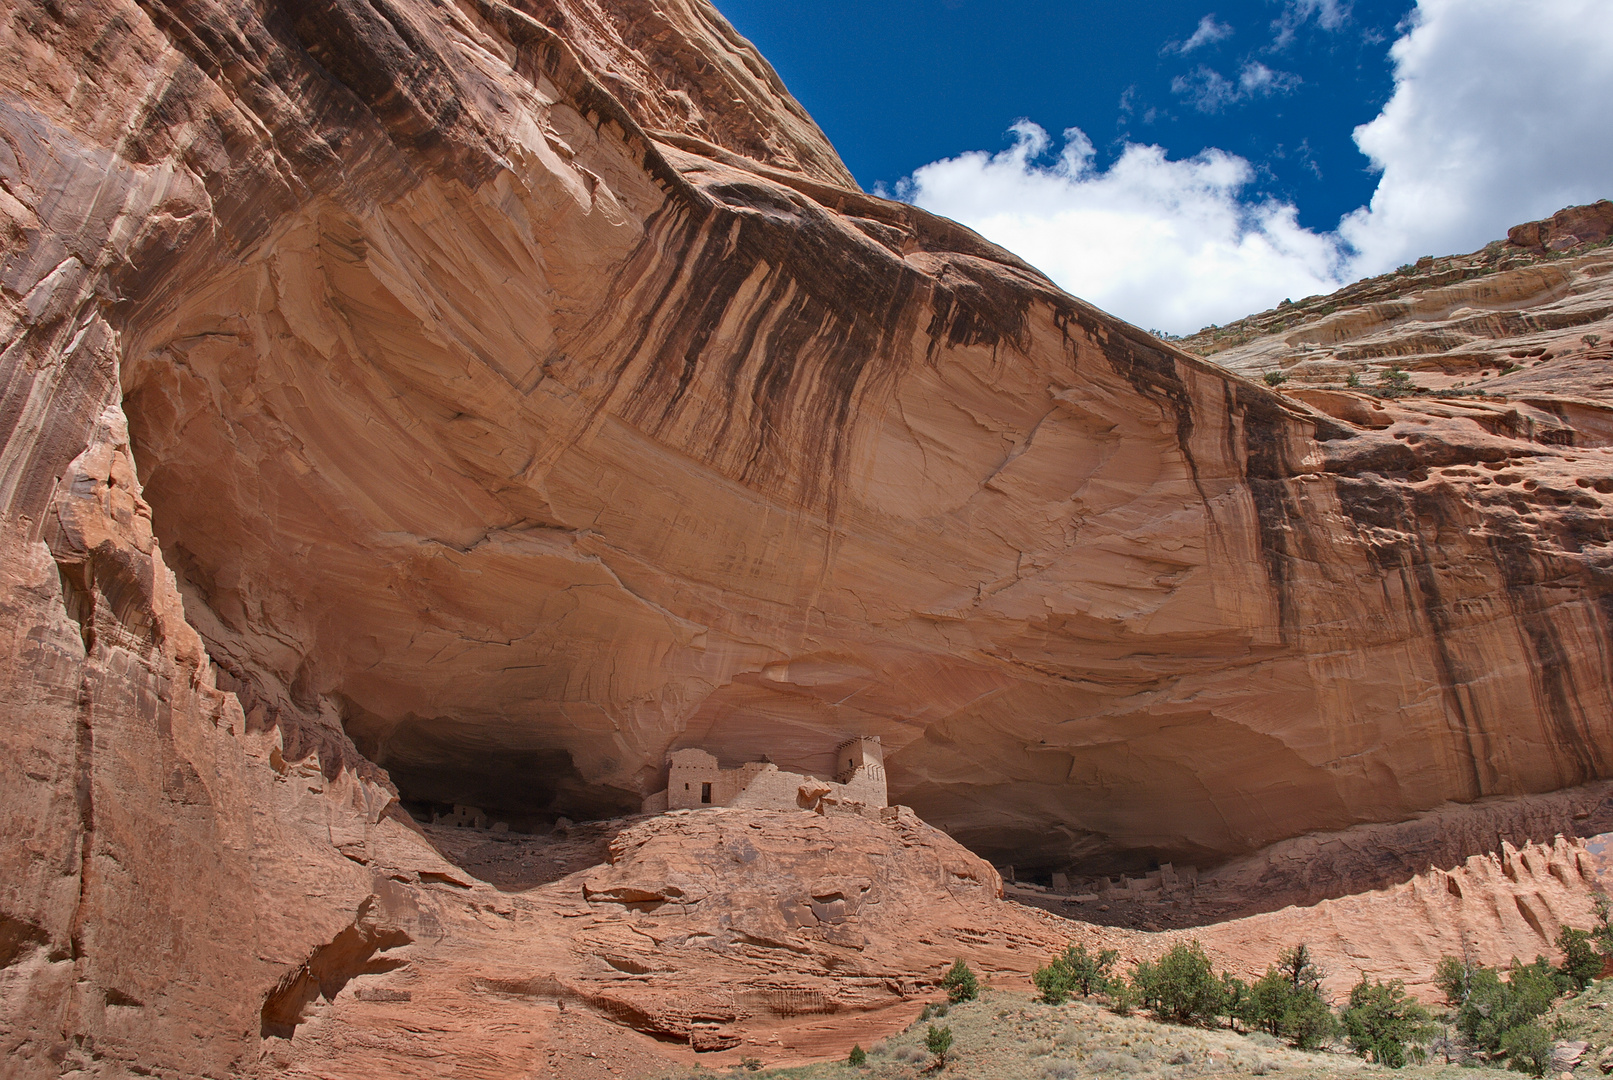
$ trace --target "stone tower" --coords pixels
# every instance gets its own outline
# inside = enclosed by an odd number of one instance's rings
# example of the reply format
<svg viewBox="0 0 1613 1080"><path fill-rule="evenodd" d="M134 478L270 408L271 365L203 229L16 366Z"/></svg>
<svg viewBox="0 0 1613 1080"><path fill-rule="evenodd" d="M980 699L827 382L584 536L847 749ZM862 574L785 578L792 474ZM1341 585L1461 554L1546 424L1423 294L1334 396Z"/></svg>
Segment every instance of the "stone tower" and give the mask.
<svg viewBox="0 0 1613 1080"><path fill-rule="evenodd" d="M838 746L836 752L835 780L846 787L845 798L876 806L887 806L887 791L882 744L879 736L859 736L846 741Z"/></svg>

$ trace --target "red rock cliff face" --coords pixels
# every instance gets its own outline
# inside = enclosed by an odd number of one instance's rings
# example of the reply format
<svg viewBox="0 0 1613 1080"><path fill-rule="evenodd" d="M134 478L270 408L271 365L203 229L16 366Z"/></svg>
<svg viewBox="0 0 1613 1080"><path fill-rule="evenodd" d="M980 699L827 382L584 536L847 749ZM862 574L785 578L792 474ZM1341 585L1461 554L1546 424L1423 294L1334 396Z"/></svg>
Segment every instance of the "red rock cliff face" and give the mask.
<svg viewBox="0 0 1613 1080"><path fill-rule="evenodd" d="M135 2L12 5L0 33L0 306L0 480L6 593L3 939L73 1015L74 964L110 964L97 1040L115 1039L119 1001L143 1001L141 950L205 950L236 932L227 953L279 971L375 908L392 779L410 797L521 812L616 813L653 789L667 748L696 744L818 773L841 735L881 735L893 794L983 853L1030 864L1215 859L1307 831L1402 817L1446 801L1551 790L1609 775L1613 457L1592 432L1522 411L1400 409L1331 417L1157 341L1059 292L1029 267L950 222L864 195L764 61L701 3ZM275 910L280 877L323 882L307 912ZM63 1040L29 1045L62 1060L87 1028L62 1019Z"/></svg>

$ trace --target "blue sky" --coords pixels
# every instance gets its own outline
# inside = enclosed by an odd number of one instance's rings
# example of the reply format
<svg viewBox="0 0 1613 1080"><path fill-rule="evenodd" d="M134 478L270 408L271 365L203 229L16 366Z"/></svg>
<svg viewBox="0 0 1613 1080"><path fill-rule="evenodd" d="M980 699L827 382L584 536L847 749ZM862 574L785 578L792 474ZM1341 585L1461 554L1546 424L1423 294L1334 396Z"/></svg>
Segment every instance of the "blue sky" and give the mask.
<svg viewBox="0 0 1613 1080"><path fill-rule="evenodd" d="M1302 13L1267 0L1074 3L1028 0L802 0L786 5L760 0L718 0L719 9L761 50L824 129L864 188L890 187L924 164L968 150L1002 148L1010 124L1023 116L1054 132L1078 126L1093 140L1101 167L1117 157L1125 141L1158 143L1173 157L1188 157L1215 146L1259 165L1258 189L1297 201L1302 225L1331 229L1343 214L1367 202L1377 182L1350 131L1376 116L1394 88L1388 48L1412 0L1357 0L1346 18L1337 6ZM1241 73L1257 64L1274 73L1265 93L1240 89Z"/></svg>
<svg viewBox="0 0 1613 1080"><path fill-rule="evenodd" d="M1072 291L1142 325L1183 333L1392 267L1419 255L1472 250L1520 221L1613 193L1613 1L1596 0L1162 0L1129 3L1032 0L715 0L726 16L761 49L828 134L862 184L958 219L1024 255Z"/></svg>

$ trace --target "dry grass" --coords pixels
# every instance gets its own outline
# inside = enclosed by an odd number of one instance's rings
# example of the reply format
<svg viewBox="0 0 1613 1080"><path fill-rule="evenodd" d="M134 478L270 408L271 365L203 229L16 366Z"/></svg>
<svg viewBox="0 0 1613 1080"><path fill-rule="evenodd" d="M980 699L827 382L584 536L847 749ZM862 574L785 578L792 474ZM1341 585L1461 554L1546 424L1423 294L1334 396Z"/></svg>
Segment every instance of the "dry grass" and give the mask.
<svg viewBox="0 0 1613 1080"><path fill-rule="evenodd" d="M1592 983L1585 992L1559 1002L1548 1024L1555 1020L1560 1021L1561 1038L1568 1040L1583 1040L1590 1044L1580 1066L1574 1070L1576 1077L1601 1077L1600 1071L1594 1067L1595 1060L1601 1052L1613 1046L1613 978Z"/></svg>
<svg viewBox="0 0 1613 1080"><path fill-rule="evenodd" d="M1338 1078L1424 1080L1518 1080L1520 1074L1494 1070L1429 1065L1390 1072L1344 1052L1307 1053L1294 1050L1268 1036L1165 1025L1141 1016L1120 1017L1095 1004L1078 1001L1054 1008L1035 1002L1029 993L987 990L980 1000L953 1007L945 1018L921 1022L871 1048L865 1067L825 1064L757 1072L677 1071L675 1078L734 1076L800 1080L1083 1080L1184 1080L1199 1078L1281 1077L1285 1080L1334 1080ZM955 1040L944 1071L926 1072L933 1059L923 1048L925 1032L931 1022L951 1027Z"/></svg>

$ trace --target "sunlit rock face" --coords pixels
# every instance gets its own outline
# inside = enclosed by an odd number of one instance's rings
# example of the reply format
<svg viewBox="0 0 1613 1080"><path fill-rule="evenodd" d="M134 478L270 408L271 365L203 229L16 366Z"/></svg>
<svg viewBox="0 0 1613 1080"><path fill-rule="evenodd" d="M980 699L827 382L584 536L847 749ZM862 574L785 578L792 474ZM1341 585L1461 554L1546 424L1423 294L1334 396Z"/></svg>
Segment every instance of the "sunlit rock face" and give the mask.
<svg viewBox="0 0 1613 1080"><path fill-rule="evenodd" d="M149 8L108 0L63 9L20 5L5 25L6 506L22 543L35 542L57 481L105 407L121 402L161 561L176 573L187 617L253 731L280 729L292 760L317 751L329 772L378 763L409 799L478 805L506 818L618 814L661 786L667 750L701 745L732 765L766 753L783 769L830 775L834 744L856 733L883 738L893 802L907 803L980 853L1024 866L1214 860L1307 831L1400 817L1446 801L1559 788L1610 774L1610 454L1572 419L1514 424L1490 410L1400 405L1322 412L1164 344L1061 293L1030 268L952 223L859 193L826 141L751 48L702 3L185 3Z"/></svg>

